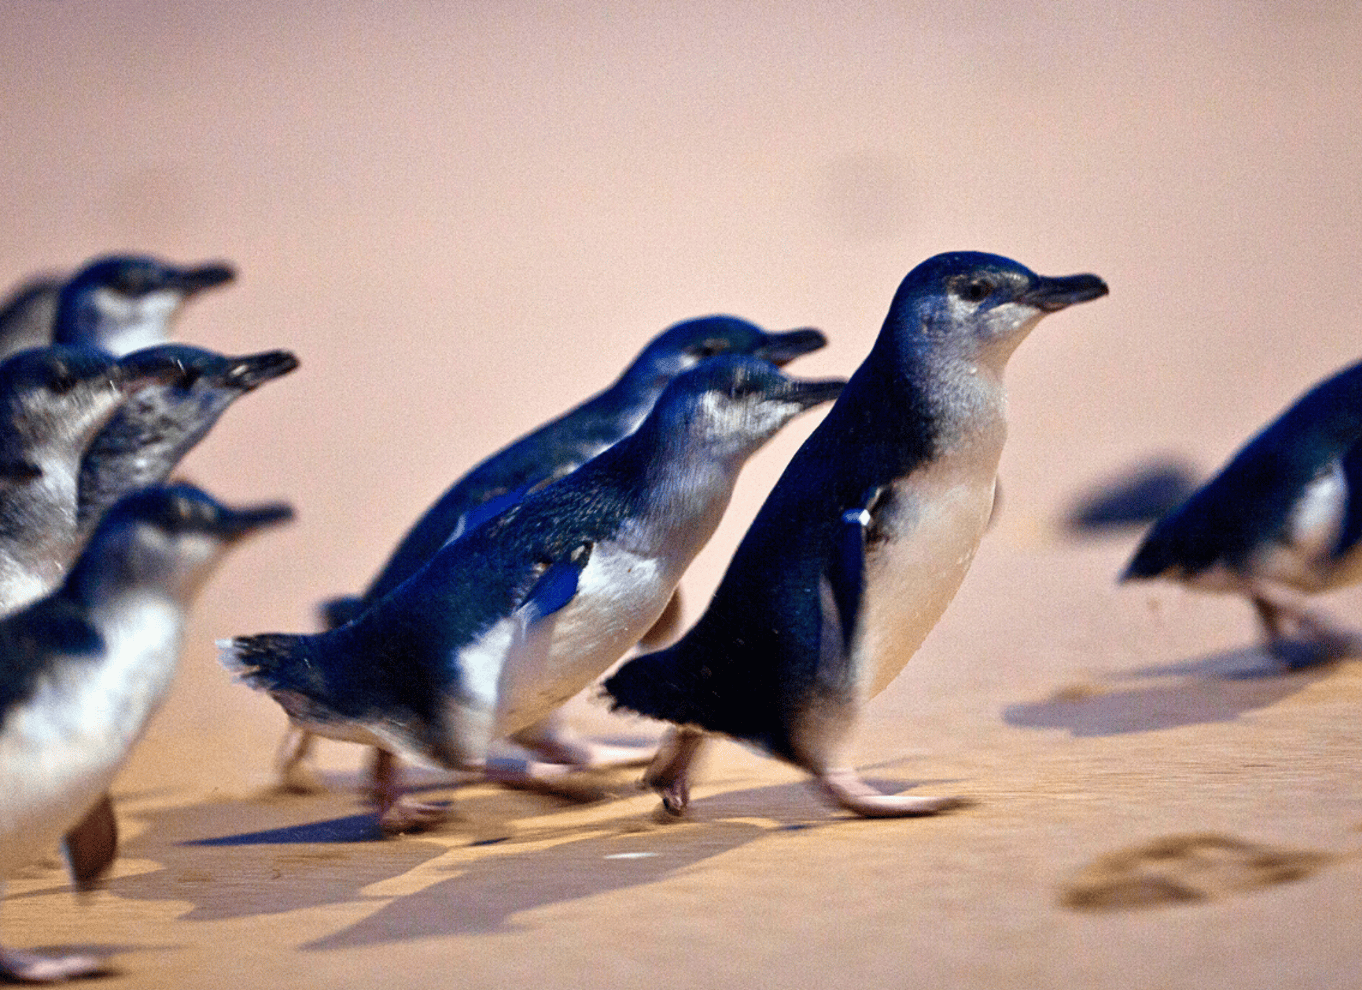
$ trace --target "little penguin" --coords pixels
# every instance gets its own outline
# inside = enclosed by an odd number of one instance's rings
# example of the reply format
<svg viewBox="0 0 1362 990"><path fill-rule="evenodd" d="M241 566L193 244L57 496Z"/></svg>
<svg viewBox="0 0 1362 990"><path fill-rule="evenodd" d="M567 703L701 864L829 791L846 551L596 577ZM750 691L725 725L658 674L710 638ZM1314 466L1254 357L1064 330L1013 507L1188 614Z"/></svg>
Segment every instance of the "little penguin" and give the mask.
<svg viewBox="0 0 1362 990"><path fill-rule="evenodd" d="M332 629L355 617L416 572L445 544L523 497L529 491L566 474L636 430L670 380L704 360L722 354L748 354L782 367L796 358L824 347L825 335L811 327L771 333L746 320L728 315L713 315L676 323L653 338L608 388L534 430L479 463L456 482L415 523L361 596L335 598L320 606L325 625ZM652 755L577 739L557 719L520 734L515 741L546 758L585 765L646 761ZM303 763L311 744L306 734L281 746L280 773L285 790L306 791L316 787ZM644 642L666 638L681 613L675 596L656 626L644 638Z"/></svg>
<svg viewBox="0 0 1362 990"><path fill-rule="evenodd" d="M128 399L95 437L81 459L78 486L78 541L84 543L105 511L126 493L166 480L176 465L206 434L235 399L299 367L297 357L284 350L233 357L186 345L165 344L137 351L121 359L122 368L135 374L144 369L153 372L169 361L183 370L173 381L142 389Z"/></svg>
<svg viewBox="0 0 1362 990"><path fill-rule="evenodd" d="M481 769L491 743L535 724L585 687L632 647L660 616L685 568L714 533L745 461L795 415L834 398L844 382L792 380L767 361L739 355L712 358L671 381L640 428L573 472L527 495L502 513L446 545L418 572L350 623L322 634L243 636L220 642L222 662L248 684L273 696L299 727L325 736L374 745L427 765L456 769ZM401 807L391 786L380 792L380 820L387 831L401 831L427 824L430 810Z"/></svg>
<svg viewBox="0 0 1362 990"><path fill-rule="evenodd" d="M87 447L130 396L143 389L176 380L184 371L172 361L146 362L127 367L111 355L89 347L54 345L22 351L0 363L0 616L53 590L77 553L78 471Z"/></svg>
<svg viewBox="0 0 1362 990"><path fill-rule="evenodd" d="M116 830L107 791L116 773L166 695L176 667L188 607L224 552L246 535L289 518L292 510L280 504L231 509L191 485L149 487L127 496L110 510L58 590L0 621L0 879L11 875L62 839L77 889L95 887L116 853ZM29 982L61 980L103 969L103 961L85 956L54 958L0 949L0 976Z"/></svg>
<svg viewBox="0 0 1362 990"><path fill-rule="evenodd" d="M706 733L719 733L756 746L809 772L823 797L861 816L929 815L960 803L953 798L880 794L863 781L848 761L847 740L861 706L889 683L908 661L954 596L989 522L1006 428L1003 371L1011 352L1043 316L1107 293L1107 286L1094 274L1044 278L1006 257L957 251L929 258L904 277L869 356L854 373L836 403L792 459L746 533L704 615L674 646L627 661L604 685L614 707L676 723L644 780L660 792L667 810L680 815L688 802L690 769Z"/></svg>
<svg viewBox="0 0 1362 990"><path fill-rule="evenodd" d="M103 349L119 356L168 341L171 325L185 303L201 291L233 281L236 271L222 261L181 267L150 256L112 255L93 259L64 283L59 293L52 342L60 344L83 344Z"/></svg>
<svg viewBox="0 0 1362 990"><path fill-rule="evenodd" d="M1150 528L1123 573L1121 581L1161 577L1181 582L1195 589L1242 594L1253 603L1272 654L1288 664L1292 659L1285 626L1292 623L1328 655L1351 648L1348 637L1303 608L1303 596L1338 588L1362 579L1362 365L1359 361L1317 384L1251 439L1212 479Z"/></svg>

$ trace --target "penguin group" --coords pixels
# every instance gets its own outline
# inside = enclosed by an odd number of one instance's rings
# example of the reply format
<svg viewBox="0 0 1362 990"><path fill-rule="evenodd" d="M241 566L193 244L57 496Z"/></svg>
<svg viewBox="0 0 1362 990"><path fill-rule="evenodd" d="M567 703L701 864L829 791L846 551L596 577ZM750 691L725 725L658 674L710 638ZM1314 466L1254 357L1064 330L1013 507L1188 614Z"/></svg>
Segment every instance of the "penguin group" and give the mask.
<svg viewBox="0 0 1362 990"><path fill-rule="evenodd" d="M20 287L0 313L0 693L0 882L60 843L77 890L97 887L117 855L117 821L108 788L171 687L190 604L226 551L247 535L290 518L287 504L230 507L195 486L170 479L175 467L237 398L298 366L292 353L275 351L236 357L168 341L176 315L192 296L235 277L226 264L179 266L146 256L116 255L95 259L66 277L34 279ZM104 960L86 955L46 956L0 948L0 979L50 983L101 971Z"/></svg>
<svg viewBox="0 0 1362 990"><path fill-rule="evenodd" d="M493 745L510 740L531 754L514 783L531 786L580 769L637 765L669 815L686 813L697 756L712 736L732 738L802 769L828 804L863 817L924 816L965 805L962 796L880 793L855 771L849 744L862 709L897 676L941 616L964 580L996 507L998 466L1007 430L1004 373L1012 352L1044 317L1108 294L1097 275L1043 276L1004 256L962 250L931 256L903 277L868 356L843 380L793 377L785 366L827 343L814 328L773 332L728 314L685 320L657 334L607 388L477 463L431 503L362 590L320 603L322 632L244 634L219 641L220 660L240 681L277 701L292 727L279 772L286 791L318 787L306 761L314 735L371 747L371 787L383 831L394 834L438 825L447 809L415 802L403 790L400 763L486 774ZM233 277L226 264L180 268L149 258L112 257L22 285L0 318L0 528L0 877L62 841L78 889L96 884L117 851L110 780L167 690L189 601L223 551L245 535L289 518L285 504L232 508L168 476L234 399L298 365L284 350L234 358L168 342L168 327L186 299ZM1362 365L1353 365L1312 389L1149 532L1124 574L1243 594L1254 604L1273 653L1286 658L1287 626L1336 653L1344 636L1302 608L1299 597L1362 578ZM678 636L680 579L719 525L745 462L792 419L825 406L824 415L771 489L699 619ZM576 736L560 712L566 701L594 685L610 707L669 725L658 749L609 745ZM0 974L53 981L90 970L97 960L41 958L0 950Z"/></svg>

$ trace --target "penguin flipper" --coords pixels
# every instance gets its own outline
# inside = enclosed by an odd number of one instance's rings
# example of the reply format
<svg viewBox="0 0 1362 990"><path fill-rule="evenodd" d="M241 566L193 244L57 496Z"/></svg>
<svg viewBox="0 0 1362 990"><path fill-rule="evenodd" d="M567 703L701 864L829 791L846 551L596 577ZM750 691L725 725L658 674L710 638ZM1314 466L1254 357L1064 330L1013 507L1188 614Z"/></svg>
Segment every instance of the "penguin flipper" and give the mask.
<svg viewBox="0 0 1362 990"><path fill-rule="evenodd" d="M826 578L837 613L836 617L844 649L849 650L856 626L864 585L867 532L872 520L870 507L878 496L877 492L871 495L863 506L849 509L842 514L832 557L827 568ZM825 622L829 618L825 607Z"/></svg>
<svg viewBox="0 0 1362 990"><path fill-rule="evenodd" d="M566 607L576 595L580 576L589 561L593 544L588 542L579 545L564 559L552 563L543 571L526 596L520 607L520 616L526 628Z"/></svg>
<svg viewBox="0 0 1362 990"><path fill-rule="evenodd" d="M110 795L106 791L76 825L66 833L62 843L74 885L78 891L85 892L95 889L116 857L118 836L116 819Z"/></svg>

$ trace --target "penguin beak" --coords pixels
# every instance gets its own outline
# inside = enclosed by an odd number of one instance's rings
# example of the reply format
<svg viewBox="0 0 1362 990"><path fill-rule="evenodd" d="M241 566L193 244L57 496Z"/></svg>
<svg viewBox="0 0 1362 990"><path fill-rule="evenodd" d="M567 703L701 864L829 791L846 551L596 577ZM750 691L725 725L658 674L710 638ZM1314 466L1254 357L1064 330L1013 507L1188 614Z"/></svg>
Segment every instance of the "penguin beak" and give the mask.
<svg viewBox="0 0 1362 990"><path fill-rule="evenodd" d="M251 355L237 359L224 377L225 383L243 392L252 390L266 382L290 372L299 366L299 360L290 352L280 350Z"/></svg>
<svg viewBox="0 0 1362 990"><path fill-rule="evenodd" d="M215 527L216 532L229 542L234 542L259 530L280 524L292 519L294 515L293 509L289 504L280 502L240 508L222 508Z"/></svg>
<svg viewBox="0 0 1362 990"><path fill-rule="evenodd" d="M234 280L236 274L233 267L225 263L212 263L195 267L182 269L167 280L168 286L179 290L186 296L190 296L205 289L211 288Z"/></svg>
<svg viewBox="0 0 1362 990"><path fill-rule="evenodd" d="M827 342L825 335L819 330L812 328L802 328L784 332L768 334L765 342L753 351L754 356L781 367L798 357L817 350L825 346Z"/></svg>
<svg viewBox="0 0 1362 990"><path fill-rule="evenodd" d="M839 395L846 383L844 379L807 380L791 379L790 384L790 393L787 398L797 403L805 410L809 409L826 402L834 401Z"/></svg>
<svg viewBox="0 0 1362 990"><path fill-rule="evenodd" d="M1092 300L1108 294L1108 287L1102 279L1095 275L1086 273L1062 277L1052 277L1038 276L1034 285L1016 301L1033 306L1048 313L1057 311L1074 304Z"/></svg>

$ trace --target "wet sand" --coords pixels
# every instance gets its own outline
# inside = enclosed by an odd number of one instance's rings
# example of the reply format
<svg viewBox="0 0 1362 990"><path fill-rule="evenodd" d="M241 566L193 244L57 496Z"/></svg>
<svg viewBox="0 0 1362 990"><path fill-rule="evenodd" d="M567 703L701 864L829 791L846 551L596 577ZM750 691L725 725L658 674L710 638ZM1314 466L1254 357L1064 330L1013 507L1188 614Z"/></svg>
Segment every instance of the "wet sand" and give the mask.
<svg viewBox="0 0 1362 990"><path fill-rule="evenodd" d="M175 692L117 783L125 849L106 890L78 900L52 861L7 884L0 935L17 948L87 945L114 954L117 986L556 986L1343 987L1358 979L1362 872L1362 662L1283 673L1260 651L1248 606L1164 587L1114 585L1138 532L1075 536L1060 521L1090 485L1157 454L1178 454L1208 472L1306 387L1360 354L1356 295L1362 153L1362 18L1349 4L1151 5L1120 13L1091 5L816 5L766 17L735 4L700 11L337 2L281 11L269 4L19 2L0 8L11 55L0 62L5 224L0 229L0 274L11 280L116 248L238 263L240 280L186 311L179 338L229 353L291 347L303 368L236 405L184 464L185 474L228 500L288 497L300 518L232 556L198 602ZM821 326L831 346L791 367L806 376L846 374L864 357L902 274L929 254L959 248L998 251L1051 275L1094 270L1110 282L1111 297L1047 319L1012 359L1003 509L958 597L904 674L868 708L857 736L858 766L882 786L969 796L973 807L927 820L855 821L820 806L797 772L723 741L711 747L689 819L667 825L627 772L584 781L576 803L430 774L419 781L460 816L440 833L381 842L356 788L363 757L356 747L322 746L329 795L289 799L269 794L283 714L218 667L212 641L234 633L312 629L317 600L362 586L409 522L456 476L494 448L605 385L650 336L673 321L718 310L774 327ZM805 417L751 463L721 531L682 583L693 620L761 498L815 420ZM658 725L612 716L588 696L572 702L575 725L609 738L651 739ZM1318 602L1340 624L1362 629L1356 589Z"/></svg>

